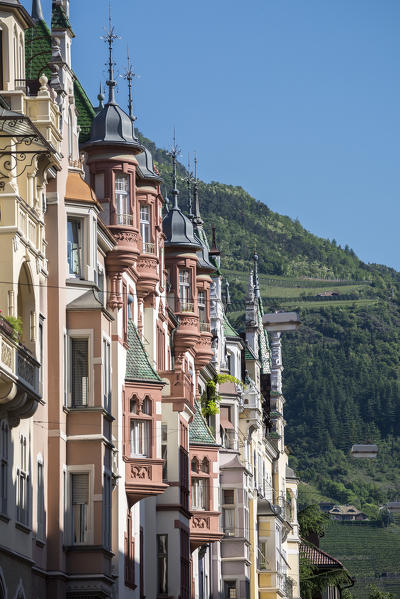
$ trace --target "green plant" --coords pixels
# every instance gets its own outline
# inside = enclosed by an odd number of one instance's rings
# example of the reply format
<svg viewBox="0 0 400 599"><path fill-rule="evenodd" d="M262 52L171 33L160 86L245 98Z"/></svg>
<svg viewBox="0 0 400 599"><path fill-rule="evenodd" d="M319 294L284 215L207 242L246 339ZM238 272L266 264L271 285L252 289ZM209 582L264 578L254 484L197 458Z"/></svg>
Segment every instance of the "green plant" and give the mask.
<svg viewBox="0 0 400 599"><path fill-rule="evenodd" d="M21 337L22 336L23 326L22 320L20 317L8 316L4 316L3 314L3 318L13 327L14 333L14 339L18 341Z"/></svg>
<svg viewBox="0 0 400 599"><path fill-rule="evenodd" d="M203 393L201 397L201 403L202 411L203 415L214 415L219 413L219 405L221 398L217 390L217 385L229 382L240 384L240 381L235 377L231 375L227 374L216 374L214 378L208 381L206 385L206 389Z"/></svg>
<svg viewBox="0 0 400 599"><path fill-rule="evenodd" d="M388 592L385 592L380 590L374 585L370 585L369 590L370 592L369 599L394 599L394 595Z"/></svg>

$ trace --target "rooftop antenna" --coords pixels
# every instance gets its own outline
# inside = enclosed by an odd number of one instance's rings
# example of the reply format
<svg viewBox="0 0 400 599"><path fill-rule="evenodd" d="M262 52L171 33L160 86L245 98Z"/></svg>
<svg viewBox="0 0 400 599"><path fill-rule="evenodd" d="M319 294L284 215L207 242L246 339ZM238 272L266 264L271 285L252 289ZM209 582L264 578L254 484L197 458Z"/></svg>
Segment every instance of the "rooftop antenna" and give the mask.
<svg viewBox="0 0 400 599"><path fill-rule="evenodd" d="M116 85L116 81L114 79L114 65L112 52L113 50L113 44L116 39L120 39L120 37L115 33L115 29L112 25L111 10L111 0L109 3L109 21L108 30L105 36L101 37L108 45L109 54L108 71L109 69L108 79L106 83L109 88L108 104L115 104L115 96L114 89Z"/></svg>
<svg viewBox="0 0 400 599"><path fill-rule="evenodd" d="M179 208L178 203L178 199L179 191L177 187L177 157L180 153L180 149L176 143L176 132L174 126L173 143L169 153L172 157L173 165L173 187L172 194L174 198L174 203L173 208Z"/></svg>
<svg viewBox="0 0 400 599"><path fill-rule="evenodd" d="M137 117L133 115L132 87L132 82L136 74L133 70L133 65L131 64L129 52L129 48L127 45L127 68L123 76L124 79L128 81L128 106L129 116L133 124Z"/></svg>

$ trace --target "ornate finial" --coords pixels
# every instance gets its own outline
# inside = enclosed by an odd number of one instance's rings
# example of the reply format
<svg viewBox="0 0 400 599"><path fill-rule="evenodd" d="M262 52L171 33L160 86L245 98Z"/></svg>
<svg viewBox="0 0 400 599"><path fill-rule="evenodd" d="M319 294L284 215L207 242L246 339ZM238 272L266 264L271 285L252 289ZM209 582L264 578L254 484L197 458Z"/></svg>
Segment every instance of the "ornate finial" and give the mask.
<svg viewBox="0 0 400 599"><path fill-rule="evenodd" d="M253 270L250 270L249 274L248 289L248 293L246 299L247 302L253 302L254 300L254 275Z"/></svg>
<svg viewBox="0 0 400 599"><path fill-rule="evenodd" d="M253 257L254 263L254 290L256 298L260 297L259 279L258 274L258 255L256 250L255 248Z"/></svg>
<svg viewBox="0 0 400 599"><path fill-rule="evenodd" d="M212 227L212 243L211 247L209 251L209 255L212 256L219 256L220 254L220 252L217 247L216 242L216 228L214 224Z"/></svg>
<svg viewBox="0 0 400 599"><path fill-rule="evenodd" d="M101 110L103 107L104 109L104 101L105 97L103 93L102 87L102 83L100 81L99 93L97 97L97 98L99 101L99 105L98 109Z"/></svg>
<svg viewBox="0 0 400 599"><path fill-rule="evenodd" d="M187 177L186 179L188 191L188 199L189 217L192 221L194 214L193 216L192 207L192 186L193 176L191 170L190 158L190 154L188 153Z"/></svg>
<svg viewBox="0 0 400 599"><path fill-rule="evenodd" d="M194 163L195 163L195 167L194 190L194 194L195 212L195 216L194 221L197 226L200 227L202 226L204 221L202 219L200 213L199 203L198 190L198 185L197 164L198 164L196 152L195 154Z"/></svg>
<svg viewBox="0 0 400 599"><path fill-rule="evenodd" d="M127 51L127 68L124 74L123 73L123 78L128 81L128 104L129 116L133 124L137 117L133 115L132 87L132 82L136 74L133 70L133 66L130 61L129 48L128 46Z"/></svg>
<svg viewBox="0 0 400 599"><path fill-rule="evenodd" d="M101 38L108 44L109 54L109 61L108 65L109 71L109 77L106 83L109 88L109 93L108 104L115 104L115 100L114 89L116 85L116 81L114 79L114 65L112 53L113 49L113 44L116 39L120 39L120 37L115 33L115 29L112 25L111 12L111 0L109 3L109 25L107 33Z"/></svg>
<svg viewBox="0 0 400 599"><path fill-rule="evenodd" d="M229 282L227 279L225 285L226 289L225 296L225 311L227 312L228 309L231 304L231 300L229 286Z"/></svg>
<svg viewBox="0 0 400 599"><path fill-rule="evenodd" d="M178 208L178 199L179 191L177 188L177 157L180 153L180 149L176 143L176 133L174 127L173 145L169 153L172 157L173 163L173 187L172 194L174 198L174 204L173 208Z"/></svg>

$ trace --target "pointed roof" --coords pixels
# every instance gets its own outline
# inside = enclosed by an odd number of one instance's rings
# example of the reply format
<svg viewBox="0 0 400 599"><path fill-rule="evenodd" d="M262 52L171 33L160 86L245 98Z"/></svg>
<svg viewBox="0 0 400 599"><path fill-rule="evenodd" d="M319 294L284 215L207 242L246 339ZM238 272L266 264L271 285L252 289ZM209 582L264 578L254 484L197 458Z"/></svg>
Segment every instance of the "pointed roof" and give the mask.
<svg viewBox="0 0 400 599"><path fill-rule="evenodd" d="M10 8L14 8L19 10L20 14L24 19L28 27L30 27L34 24L31 17L25 8L21 3L20 0L1 0L0 5L1 7L5 7L9 6Z"/></svg>
<svg viewBox="0 0 400 599"><path fill-rule="evenodd" d="M126 361L126 366L125 379L135 381L146 381L156 383L162 383L162 381L158 374L151 364L147 354L141 341L136 328L132 320L128 320L128 347Z"/></svg>
<svg viewBox="0 0 400 599"><path fill-rule="evenodd" d="M57 31L63 31L68 30L72 37L76 37L73 32L72 27L64 8L61 4L56 4L53 0L52 9L52 15L51 26L52 30Z"/></svg>
<svg viewBox="0 0 400 599"><path fill-rule="evenodd" d="M143 152L142 152L136 156L138 163L138 167L137 171L139 178L147 180L151 180L159 182L161 181L161 177L154 170L153 158L151 152L147 148L143 146L144 148Z"/></svg>
<svg viewBox="0 0 400 599"><path fill-rule="evenodd" d="M300 555L306 558L315 566L321 567L328 566L331 568L345 569L342 563L338 560L322 550L312 544L306 543L303 541L300 545Z"/></svg>
<svg viewBox="0 0 400 599"><path fill-rule="evenodd" d="M231 324L225 314L224 317L224 333L225 337L232 338L237 338L241 339L241 338L238 333Z"/></svg>
<svg viewBox="0 0 400 599"><path fill-rule="evenodd" d="M189 426L189 441L190 445L210 445L214 446L217 445L215 439L212 434L202 414L200 405L198 401L195 401L195 405L196 409L193 419Z"/></svg>

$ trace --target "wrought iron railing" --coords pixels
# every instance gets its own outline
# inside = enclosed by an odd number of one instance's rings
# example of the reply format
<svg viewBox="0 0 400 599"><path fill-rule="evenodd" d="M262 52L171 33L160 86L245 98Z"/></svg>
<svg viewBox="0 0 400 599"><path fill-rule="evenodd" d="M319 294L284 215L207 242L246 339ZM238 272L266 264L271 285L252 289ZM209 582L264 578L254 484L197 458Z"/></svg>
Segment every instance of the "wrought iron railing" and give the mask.
<svg viewBox="0 0 400 599"><path fill-rule="evenodd" d="M17 352L17 376L24 384L36 393L39 394L39 385L40 365L23 347L18 347Z"/></svg>

